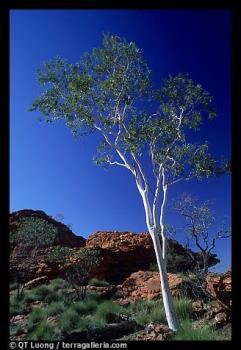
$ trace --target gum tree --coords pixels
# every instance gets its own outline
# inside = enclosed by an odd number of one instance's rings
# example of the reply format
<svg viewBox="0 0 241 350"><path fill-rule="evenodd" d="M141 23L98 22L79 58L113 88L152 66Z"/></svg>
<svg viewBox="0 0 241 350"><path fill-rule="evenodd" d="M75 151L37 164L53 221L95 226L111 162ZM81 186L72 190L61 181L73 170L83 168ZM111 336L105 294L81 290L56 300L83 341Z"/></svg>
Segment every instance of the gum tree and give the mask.
<svg viewBox="0 0 241 350"><path fill-rule="evenodd" d="M43 68L38 71L38 81L44 88L44 92L32 102L31 111L40 111L48 123L62 118L76 137L97 131L101 139L98 155L95 159L96 164L107 166L111 165L121 167L127 170L133 177L143 202L147 227L153 242L160 274L162 293L166 315L169 327L175 331L178 327L178 322L174 309L167 276L167 244L164 226L165 207L169 188L178 182L212 175L218 165L212 158L208 151L208 143L198 144L188 142L186 130L199 130L204 114L211 118L216 114L211 106L212 98L208 92L199 84L195 84L186 74L179 74L173 77L169 76L159 89L154 89L151 82L151 72L143 58L141 51L133 41L129 43L124 39L109 34L103 36L103 45L99 48L94 48L91 53L84 53L79 62L72 64L59 57L51 61L45 62ZM147 171L148 166L153 170Z"/></svg>
<svg viewBox="0 0 241 350"><path fill-rule="evenodd" d="M210 201L205 201L201 202L196 198L190 195L183 194L181 198L174 203L174 207L175 211L179 214L185 219L187 223L185 226L187 238L187 247L192 243L199 251L201 259L198 269L201 274L205 279L208 272L209 262L210 257L213 250L216 246L217 241L222 238L231 238L231 229L223 222L221 228L214 230L215 218L213 213L210 207Z"/></svg>

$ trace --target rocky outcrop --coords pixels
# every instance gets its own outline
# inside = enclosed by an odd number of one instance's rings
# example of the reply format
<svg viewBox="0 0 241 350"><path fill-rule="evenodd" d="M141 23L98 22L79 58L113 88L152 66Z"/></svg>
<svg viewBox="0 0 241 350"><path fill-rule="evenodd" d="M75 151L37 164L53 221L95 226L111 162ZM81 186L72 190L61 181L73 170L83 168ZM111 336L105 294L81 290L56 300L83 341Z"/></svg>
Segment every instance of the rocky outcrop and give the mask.
<svg viewBox="0 0 241 350"><path fill-rule="evenodd" d="M121 341L165 341L170 340L173 334L173 333L166 324L153 324L151 323L143 330L134 333L123 337L116 340Z"/></svg>
<svg viewBox="0 0 241 350"><path fill-rule="evenodd" d="M10 262L11 272L15 272L17 268L26 268L30 274L28 281L34 278L45 276L49 278L61 277L64 270L65 266L54 267L47 263L46 256L53 246L59 245L73 248L73 252L77 256L80 249L85 246L88 248L97 248L100 250L102 261L91 277L95 277L99 279L103 279L113 284L121 284L130 274L140 270L149 270L151 264L156 264L156 259L151 238L149 233L142 233L138 234L129 232L109 231L98 231L94 233L86 240L83 237L77 236L64 224L55 220L42 211L36 210L24 209L10 214L10 235L14 233L22 219L30 217L35 217L40 218L55 226L57 230L56 236L54 242L51 246L40 247L37 252L37 259L31 259L32 253L31 248L27 246L28 252L24 245L20 242L12 247ZM193 269L193 259L189 258L191 253L199 260L199 255L184 247L175 240L168 240L168 273L184 272ZM214 265L217 261L214 255L210 258L210 264ZM23 257L22 251L25 251L25 256Z"/></svg>
<svg viewBox="0 0 241 350"><path fill-rule="evenodd" d="M207 278L207 289L210 294L221 303L224 307L229 309L231 307L232 301L232 273L230 268L226 273L220 275L216 274L209 274Z"/></svg>
<svg viewBox="0 0 241 350"><path fill-rule="evenodd" d="M161 296L161 288L160 277L158 272L144 271L139 271L131 274L123 283L124 284L117 286L120 297L117 301L118 304L125 305L129 303L132 303L139 299L158 300ZM173 296L179 296L182 288L186 282L182 278L175 274L168 273L168 279L170 288Z"/></svg>
<svg viewBox="0 0 241 350"><path fill-rule="evenodd" d="M101 248L103 260L100 266L95 272L97 278L106 280L112 283L121 283L133 272L140 270L149 270L151 264L156 264L156 259L152 241L150 236L147 232L137 234L129 232L109 231L97 231L88 238L85 245L90 248ZM170 239L168 242L168 272L172 273L188 271L194 269L194 265L193 259L190 258L190 254L196 257L197 261L201 260L199 254L191 251L191 250L184 247L176 241ZM210 266L215 265L219 260L213 255L211 255L209 263Z"/></svg>
<svg viewBox="0 0 241 350"><path fill-rule="evenodd" d="M10 219L9 224L10 234L14 232L17 228L18 223L20 223L22 219L25 219L29 217L36 217L44 220L53 225L57 228L57 233L53 245L58 245L70 247L80 247L85 245L85 240L82 236L77 236L64 224L56 220L49 216L43 211L39 210L23 209L10 214Z"/></svg>

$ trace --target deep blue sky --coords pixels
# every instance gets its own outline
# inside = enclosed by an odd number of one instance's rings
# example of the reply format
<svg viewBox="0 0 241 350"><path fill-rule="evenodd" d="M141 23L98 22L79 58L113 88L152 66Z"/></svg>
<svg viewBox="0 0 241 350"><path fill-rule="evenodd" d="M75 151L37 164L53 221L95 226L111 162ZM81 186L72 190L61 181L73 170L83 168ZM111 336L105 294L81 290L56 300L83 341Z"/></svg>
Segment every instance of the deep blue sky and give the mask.
<svg viewBox="0 0 241 350"><path fill-rule="evenodd" d="M12 10L10 17L10 87L11 91L10 148L10 210L14 211L26 208L43 210L51 217L62 212L66 224L72 223L72 229L75 233L86 237L97 230L126 230L136 232L146 231L144 212L134 181L125 169L112 167L107 172L92 163L96 143L94 137L76 141L68 130L62 123L54 124L42 124L37 122L38 113L31 113L27 111L32 101L41 91L37 83L37 70L44 61L59 55L74 63L78 61L83 52L101 45L103 31L124 37L129 41L134 41L142 49L144 56L153 72L153 79L157 82L171 74L187 71L195 81L201 83L215 98L215 105L218 111L218 117L214 122L205 123L200 134L200 140L208 139L213 154L230 157L231 145L231 12L222 10L57 10ZM179 184L171 189L170 198L176 198L183 192L189 192L203 199L216 199L214 206L217 224L225 217L229 223L231 219L231 178L226 175L220 178ZM231 263L230 240L219 240L216 251L222 261L216 268L224 271ZM167 209L167 221L181 228L182 222ZM182 242L183 238L182 230L178 229L176 238Z"/></svg>

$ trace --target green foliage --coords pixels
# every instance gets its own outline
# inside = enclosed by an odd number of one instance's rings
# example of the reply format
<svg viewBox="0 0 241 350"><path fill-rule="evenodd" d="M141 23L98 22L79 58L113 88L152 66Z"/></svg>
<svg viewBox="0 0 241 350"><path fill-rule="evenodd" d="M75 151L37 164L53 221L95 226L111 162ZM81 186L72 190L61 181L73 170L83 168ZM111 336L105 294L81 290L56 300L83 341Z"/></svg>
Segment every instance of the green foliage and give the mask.
<svg viewBox="0 0 241 350"><path fill-rule="evenodd" d="M73 310L79 313L79 315L88 314L94 312L98 305L98 303L96 300L90 299L87 298L87 299L83 301L73 303L70 307L72 311Z"/></svg>
<svg viewBox="0 0 241 350"><path fill-rule="evenodd" d="M197 329L193 329L192 325L192 321L190 319L186 319L181 322L181 326L177 333L174 335L172 340L179 340L183 341L188 340L197 341L222 340L217 330L216 330L212 327L208 326Z"/></svg>
<svg viewBox="0 0 241 350"><path fill-rule="evenodd" d="M38 299L39 300L41 301L45 300L45 299L51 292L52 291L50 286L45 284L41 285L32 289L32 292L35 294Z"/></svg>
<svg viewBox="0 0 241 350"><path fill-rule="evenodd" d="M60 327L61 331L68 332L73 331L77 327L80 317L80 316L75 310L71 309L66 309L61 315L58 322L58 326Z"/></svg>
<svg viewBox="0 0 241 350"><path fill-rule="evenodd" d="M109 282L103 280L95 279L97 278L92 278L88 283L88 285L92 286L101 287L105 287L110 285Z"/></svg>
<svg viewBox="0 0 241 350"><path fill-rule="evenodd" d="M10 283L9 288L10 291L16 290L18 286L18 283L16 282L12 282L14 283Z"/></svg>
<svg viewBox="0 0 241 350"><path fill-rule="evenodd" d="M46 305L45 310L47 317L52 316L54 316L60 314L64 311L65 307L64 303L61 301L59 302L51 302L47 307Z"/></svg>
<svg viewBox="0 0 241 350"><path fill-rule="evenodd" d="M102 259L100 255L100 251L96 249L82 248L79 253L79 257L75 256L80 260L78 262L70 266L66 271L66 277L68 281L75 289L78 298L85 299L86 289L85 287L89 279L89 277L92 272L98 265ZM79 293L79 286L81 286L81 289Z"/></svg>
<svg viewBox="0 0 241 350"><path fill-rule="evenodd" d="M59 334L58 330L56 330L54 326L45 321L41 321L36 327L28 336L27 339L33 341L51 341L58 340L59 338Z"/></svg>
<svg viewBox="0 0 241 350"><path fill-rule="evenodd" d="M58 278L51 280L49 283L49 285L52 291L56 291L64 289L68 287L68 285L66 281L60 278Z"/></svg>
<svg viewBox="0 0 241 350"><path fill-rule="evenodd" d="M124 308L115 303L114 304L112 300L106 300L99 304L96 313L97 317L101 318L102 319L106 320L106 316L110 313L125 313L125 312Z"/></svg>
<svg viewBox="0 0 241 350"><path fill-rule="evenodd" d="M161 163L171 185L178 179L184 179L208 177L214 174L218 175L230 169L230 162L223 160L215 161L210 155L207 142L200 144L189 143L186 138L188 128L195 131L200 129L204 117L213 118L216 114L212 104L212 96L200 84L196 83L186 74L181 73L164 79L159 89L154 89L150 78L151 72L144 59L141 51L133 41L129 43L123 38L108 34L104 34L101 48L95 48L89 53L84 53L79 62L71 65L67 60L58 57L45 63L39 71L39 82L45 89L43 93L33 101L30 111L38 110L45 117L47 122L63 119L72 132L76 136L95 131L101 132L103 137L100 146L97 150L99 154L95 159L96 163L102 165L117 164L115 160L116 151L121 151L130 162L148 150L151 154L153 170L156 174Z"/></svg>
<svg viewBox="0 0 241 350"><path fill-rule="evenodd" d="M147 325L151 322L155 323L166 322L166 320L164 308L162 301L140 300L139 300L134 303L130 305L127 309L134 317L137 323L143 326Z"/></svg>
<svg viewBox="0 0 241 350"><path fill-rule="evenodd" d="M60 246L56 246L52 248L50 252L49 251L46 257L46 261L49 265L58 267L58 265L65 263L67 259L71 256L73 250L71 248L67 247Z"/></svg>
<svg viewBox="0 0 241 350"><path fill-rule="evenodd" d="M158 272L159 271L158 266L158 264L156 263L150 263L149 267L149 271Z"/></svg>
<svg viewBox="0 0 241 350"><path fill-rule="evenodd" d="M18 299L16 294L14 294L10 296L10 303L9 301L10 307L10 311L9 309L10 316L15 316L21 314L25 315L27 314L29 309L26 300L22 299L20 300Z"/></svg>
<svg viewBox="0 0 241 350"><path fill-rule="evenodd" d="M24 244L36 246L46 246L52 244L56 236L57 232L57 228L52 224L41 218L35 217L28 217L26 218L20 219L16 230L10 234L10 242L15 244L20 242Z"/></svg>
<svg viewBox="0 0 241 350"><path fill-rule="evenodd" d="M46 319L47 316L46 307L37 307L33 309L29 315L29 323L31 324L35 324L40 322Z"/></svg>
<svg viewBox="0 0 241 350"><path fill-rule="evenodd" d="M180 320L190 319L192 315L193 312L192 305L191 301L189 299L185 298L175 299L175 297L173 301L174 305L174 308Z"/></svg>

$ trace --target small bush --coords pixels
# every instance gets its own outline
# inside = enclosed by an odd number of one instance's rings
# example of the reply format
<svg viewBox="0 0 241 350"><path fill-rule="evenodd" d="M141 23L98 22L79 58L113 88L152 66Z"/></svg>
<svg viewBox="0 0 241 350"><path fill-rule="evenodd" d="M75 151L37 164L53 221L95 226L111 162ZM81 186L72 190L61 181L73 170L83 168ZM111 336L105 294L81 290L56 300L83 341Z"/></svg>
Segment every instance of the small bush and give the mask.
<svg viewBox="0 0 241 350"><path fill-rule="evenodd" d="M87 299L90 300L94 300L99 303L100 302L102 302L103 298L102 296L94 292L87 292Z"/></svg>
<svg viewBox="0 0 241 350"><path fill-rule="evenodd" d="M60 314L65 310L65 306L63 302L52 302L52 303L45 307L45 310L47 317L52 316L54 316Z"/></svg>
<svg viewBox="0 0 241 350"><path fill-rule="evenodd" d="M42 321L46 319L47 315L46 311L46 307L35 307L31 312L29 316L29 322L34 324Z"/></svg>
<svg viewBox="0 0 241 350"><path fill-rule="evenodd" d="M183 320L188 319L192 316L193 311L192 306L192 304L190 300L185 298L181 298L179 299L175 299L173 300L174 306L174 308L179 318Z"/></svg>
<svg viewBox="0 0 241 350"><path fill-rule="evenodd" d="M37 300L44 301L47 296L51 293L51 287L48 285L44 285L46 284L42 285L32 289L32 291L36 296L36 297L40 298Z"/></svg>
<svg viewBox="0 0 241 350"><path fill-rule="evenodd" d="M129 312L133 314L135 319L137 323L143 326L147 325L151 322L156 323L165 322L166 319L163 305L162 301L140 300L139 300L132 304L128 307Z"/></svg>
<svg viewBox="0 0 241 350"><path fill-rule="evenodd" d="M97 318L105 320L107 315L107 314L112 313L122 313L124 312L124 308L112 302L114 301L111 300L107 300L99 304L97 309L96 314Z"/></svg>
<svg viewBox="0 0 241 350"><path fill-rule="evenodd" d="M193 329L192 326L192 321L187 319L182 321L181 326L177 333L173 336L173 340L179 340L183 341L188 340L196 341L201 340L199 341L216 340L221 340L221 338L218 332L213 328L209 326L198 329Z"/></svg>
<svg viewBox="0 0 241 350"><path fill-rule="evenodd" d="M96 300L90 299L86 299L83 301L73 303L70 307L72 311L73 310L81 314L86 314L91 313L95 311L98 305L98 303Z"/></svg>
<svg viewBox="0 0 241 350"><path fill-rule="evenodd" d="M60 290L56 292L54 291L50 292L45 298L44 301L48 303L56 302L60 302L62 299L62 294Z"/></svg>
<svg viewBox="0 0 241 350"><path fill-rule="evenodd" d="M12 282L14 283L10 283L9 287L10 291L16 290L18 286L18 283L16 282Z"/></svg>
<svg viewBox="0 0 241 350"><path fill-rule="evenodd" d="M99 280L95 278L91 279L88 283L88 285L92 286L101 287L105 287L110 285L109 282L103 280Z"/></svg>
<svg viewBox="0 0 241 350"><path fill-rule="evenodd" d="M78 326L79 318L80 320L80 315L74 310L70 308L63 312L58 322L58 326L60 327L61 331L68 332L73 331Z"/></svg>
<svg viewBox="0 0 241 350"><path fill-rule="evenodd" d="M57 330L51 325L50 324L43 321L30 333L30 334L27 339L29 340L36 341L51 341L58 340L59 338L59 334L57 334Z"/></svg>
<svg viewBox="0 0 241 350"><path fill-rule="evenodd" d="M39 299L38 295L37 295L31 291L25 291L24 297L24 301L29 304L30 303L36 301L40 300Z"/></svg>
<svg viewBox="0 0 241 350"><path fill-rule="evenodd" d="M61 289L67 288L67 284L66 281L60 278L56 278L56 279L51 280L49 284L50 287L52 291L57 291Z"/></svg>
<svg viewBox="0 0 241 350"><path fill-rule="evenodd" d="M28 313L29 309L27 304L25 300L24 299L20 300L18 300L16 295L15 294L10 296L10 307L9 312L11 317L14 316L22 314L25 315Z"/></svg>
<svg viewBox="0 0 241 350"><path fill-rule="evenodd" d="M156 263L150 263L149 267L149 271L158 272L159 271L158 266L158 264Z"/></svg>
<svg viewBox="0 0 241 350"><path fill-rule="evenodd" d="M76 329L83 331L84 330L88 330L97 328L101 328L105 326L106 325L106 321L103 319L95 315L88 315L79 319Z"/></svg>
<svg viewBox="0 0 241 350"><path fill-rule="evenodd" d="M25 333L25 327L24 329L23 325L19 324L16 326L15 333L15 335L19 335Z"/></svg>

